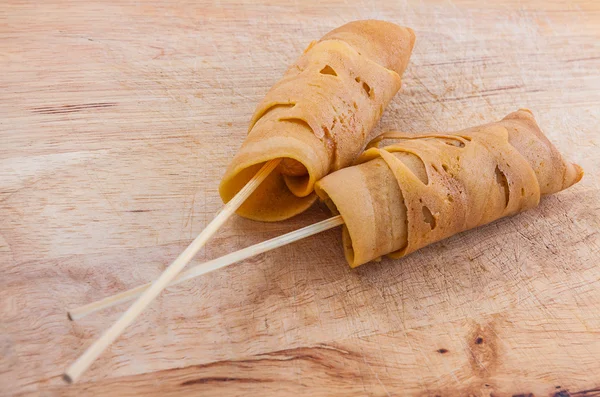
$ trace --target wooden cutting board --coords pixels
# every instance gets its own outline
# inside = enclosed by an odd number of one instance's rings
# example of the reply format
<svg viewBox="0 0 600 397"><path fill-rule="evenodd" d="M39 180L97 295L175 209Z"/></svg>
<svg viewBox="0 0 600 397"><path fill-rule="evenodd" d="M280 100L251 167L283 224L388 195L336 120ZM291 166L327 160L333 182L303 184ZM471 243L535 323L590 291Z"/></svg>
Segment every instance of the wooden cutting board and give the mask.
<svg viewBox="0 0 600 397"><path fill-rule="evenodd" d="M0 395L206 395L266 395L600 396L600 3L596 1L504 1L485 6L482 1L273 1L266 5L238 1L66 2L54 0L42 3L2 2L0 13ZM96 363L77 386L65 386L60 378L62 371L126 309L122 306L71 323L64 310L155 279L222 206L216 189L227 164L243 140L254 106L309 42L348 20L378 18L413 27L418 36L401 92L386 111L378 130L447 131L494 121L522 106L532 109L544 131L565 155L583 166L587 174L579 185L543 200L538 209L450 238L399 261L387 260L350 270L342 257L339 230L330 231L169 289ZM194 265L328 217L325 207L317 206L301 216L276 224L255 223L235 216L194 260Z"/></svg>

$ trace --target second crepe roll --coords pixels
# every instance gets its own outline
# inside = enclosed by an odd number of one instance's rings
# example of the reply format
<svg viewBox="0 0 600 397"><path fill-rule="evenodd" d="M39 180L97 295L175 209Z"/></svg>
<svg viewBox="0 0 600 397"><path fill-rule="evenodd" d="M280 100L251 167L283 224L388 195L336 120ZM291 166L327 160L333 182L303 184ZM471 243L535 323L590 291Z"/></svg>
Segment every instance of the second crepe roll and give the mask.
<svg viewBox="0 0 600 397"><path fill-rule="evenodd" d="M358 165L341 170L327 176L317 183L316 191L335 214L339 213L344 221L343 239L345 255L350 266L355 267L385 255L397 258L452 235L537 206L541 197L567 188L580 180L584 172L579 166L566 161L541 131L530 111L523 109L510 114L500 121L448 134L432 134L412 136L390 133L383 137L394 139L394 143L381 149L371 147L358 160Z"/></svg>
<svg viewBox="0 0 600 397"><path fill-rule="evenodd" d="M320 41L311 43L302 56L288 70L281 81L275 84L258 106L251 121L248 136L227 170L219 188L222 199L227 202L251 179L265 161L280 158L284 159L276 171L272 173L238 210L238 214L255 220L274 221L286 219L303 211L316 200L313 190L315 182L331 172L350 165L363 150L371 138L373 128L380 118L384 110L401 86L401 76L407 66L415 38L413 30L387 22L368 20L348 23L326 34Z"/></svg>

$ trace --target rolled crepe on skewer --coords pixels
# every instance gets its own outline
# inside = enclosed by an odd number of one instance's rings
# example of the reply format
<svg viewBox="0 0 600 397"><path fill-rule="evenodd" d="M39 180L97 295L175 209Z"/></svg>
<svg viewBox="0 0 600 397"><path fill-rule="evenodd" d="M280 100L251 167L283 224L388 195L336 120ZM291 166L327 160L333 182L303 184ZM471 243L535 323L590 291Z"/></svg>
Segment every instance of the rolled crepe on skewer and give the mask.
<svg viewBox="0 0 600 397"><path fill-rule="evenodd" d="M352 164L372 138L371 133L386 107L400 88L402 75L407 65L414 44L415 36L413 30L387 22L367 20L348 23L330 32L317 42L312 42L297 61L289 68L282 79L272 87L255 111L250 124L247 138L227 169L219 188L223 201L227 202L251 179L266 161L279 158L283 159L279 166L244 203L236 213L253 220L274 221L286 219L303 211L315 201L314 183L329 173Z"/></svg>
<svg viewBox="0 0 600 397"><path fill-rule="evenodd" d="M541 131L530 110L522 109L508 115L501 121L447 134L432 134L413 136L391 133L383 134L382 139L394 139L394 143L381 149L374 147L367 150L357 159L357 165L340 170L327 176L316 184L315 190L335 214L340 214L344 220L343 237L345 257L352 268L386 255L396 259L432 243L458 233L537 206L541 196L557 192L577 183L584 175L581 167L566 161Z"/></svg>

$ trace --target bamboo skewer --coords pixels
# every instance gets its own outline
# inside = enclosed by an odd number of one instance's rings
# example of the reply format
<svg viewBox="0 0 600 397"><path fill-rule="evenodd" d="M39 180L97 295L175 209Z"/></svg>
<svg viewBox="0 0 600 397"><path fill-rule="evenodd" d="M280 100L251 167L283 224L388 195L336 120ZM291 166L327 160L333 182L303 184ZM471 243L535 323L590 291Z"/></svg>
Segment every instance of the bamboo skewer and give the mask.
<svg viewBox="0 0 600 397"><path fill-rule="evenodd" d="M276 159L266 162L258 172L223 208L207 226L192 242L165 270L158 279L151 284L121 317L92 344L64 373L63 379L69 383L76 382L81 376L107 347L119 337L126 327L130 325L143 311L183 269L186 265L226 221L244 202L278 165L282 159Z"/></svg>
<svg viewBox="0 0 600 397"><path fill-rule="evenodd" d="M170 283L168 287L176 285L183 282L260 254L283 246L341 225L345 222L339 215L291 232L237 251L193 267L183 272ZM94 312L120 304L131 300L140 295L152 285L152 283L147 283L134 288L83 306L73 309L68 312L68 317L72 320L80 319Z"/></svg>

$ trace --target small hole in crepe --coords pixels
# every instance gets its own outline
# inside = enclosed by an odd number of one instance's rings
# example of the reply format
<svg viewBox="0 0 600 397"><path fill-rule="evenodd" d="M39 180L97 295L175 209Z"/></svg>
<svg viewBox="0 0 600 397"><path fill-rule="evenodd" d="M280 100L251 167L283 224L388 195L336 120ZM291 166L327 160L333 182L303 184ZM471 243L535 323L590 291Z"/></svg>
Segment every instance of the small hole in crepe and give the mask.
<svg viewBox="0 0 600 397"><path fill-rule="evenodd" d="M312 128L305 120L298 118L281 118L278 120L288 122L303 126L311 130L312 132Z"/></svg>
<svg viewBox="0 0 600 397"><path fill-rule="evenodd" d="M508 181L505 174L500 170L498 166L497 165L495 169L496 183L497 183L499 188L503 194L504 197L505 209L508 204L510 197L510 193Z"/></svg>
<svg viewBox="0 0 600 397"><path fill-rule="evenodd" d="M461 148L465 147L465 144L461 141L457 139L454 139L444 138L444 143L448 145L457 147Z"/></svg>
<svg viewBox="0 0 600 397"><path fill-rule="evenodd" d="M320 71L321 74L337 76L337 74L335 71L331 66L327 65Z"/></svg>
<svg viewBox="0 0 600 397"><path fill-rule="evenodd" d="M447 201L449 202L453 202L454 200L452 196L451 195L447 195Z"/></svg>
<svg viewBox="0 0 600 397"><path fill-rule="evenodd" d="M525 196L525 189L523 188L521 188L521 196Z"/></svg>
<svg viewBox="0 0 600 397"><path fill-rule="evenodd" d="M295 105L295 103L278 103L271 106L264 110L262 114L258 117L255 123L255 124L269 113L277 109L288 108L293 108Z"/></svg>
<svg viewBox="0 0 600 397"><path fill-rule="evenodd" d="M424 185L428 185L429 181L429 177L427 171L427 169L423 161L417 154L410 152L399 151L393 153L395 157L404 163L412 172Z"/></svg>
<svg viewBox="0 0 600 397"><path fill-rule="evenodd" d="M424 221L430 225L431 230L435 229L436 225L436 221L435 218L431 212L428 207L424 206L422 207L423 217Z"/></svg>
<svg viewBox="0 0 600 397"><path fill-rule="evenodd" d="M444 171L448 172L448 166L446 164L442 164L442 167Z"/></svg>
<svg viewBox="0 0 600 397"><path fill-rule="evenodd" d="M370 98L372 95L372 88L365 82L363 82L362 85L363 89ZM359 83L362 81L360 77L356 77L355 80L355 81Z"/></svg>
<svg viewBox="0 0 600 397"><path fill-rule="evenodd" d="M263 117L274 110L278 109L287 108L293 108L295 105L295 103L290 103L292 104L276 104L272 106L265 110L261 117Z"/></svg>

